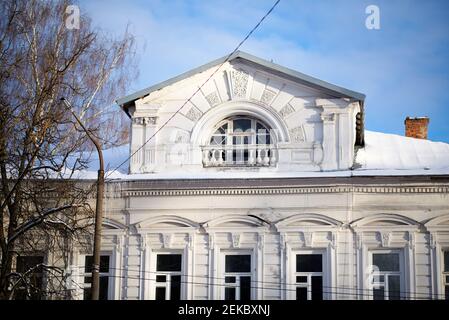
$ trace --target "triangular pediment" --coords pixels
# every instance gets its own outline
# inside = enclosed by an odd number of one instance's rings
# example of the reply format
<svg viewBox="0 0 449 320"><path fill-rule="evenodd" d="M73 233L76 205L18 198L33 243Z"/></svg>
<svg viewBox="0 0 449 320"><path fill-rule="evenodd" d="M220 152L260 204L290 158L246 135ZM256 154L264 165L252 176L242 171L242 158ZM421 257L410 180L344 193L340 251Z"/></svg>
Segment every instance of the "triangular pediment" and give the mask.
<svg viewBox="0 0 449 320"><path fill-rule="evenodd" d="M179 94L179 88L188 83L197 88L210 78L204 86L201 91L210 104L215 104L237 98L247 98L260 100L268 104L274 98L280 86L286 91L293 90L292 95L301 88L304 92L309 92L324 98L346 98L359 101L365 100L365 95L321 80L257 57L241 51L237 51L229 57L225 56L172 78L117 100L118 104L127 112L129 107L134 104L136 100L142 99L147 102L154 101L159 97L175 91ZM226 82L227 92L223 91L219 88L221 80ZM264 90L258 91L260 85L265 86ZM195 91L185 90L190 95ZM178 89L172 91L174 87Z"/></svg>

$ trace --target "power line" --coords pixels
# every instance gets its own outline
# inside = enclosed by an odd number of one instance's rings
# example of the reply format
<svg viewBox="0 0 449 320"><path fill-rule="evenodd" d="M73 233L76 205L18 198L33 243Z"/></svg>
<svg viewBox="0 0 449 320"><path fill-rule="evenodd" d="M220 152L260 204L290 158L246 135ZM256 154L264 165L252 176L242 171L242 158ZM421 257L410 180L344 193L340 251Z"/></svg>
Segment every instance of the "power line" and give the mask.
<svg viewBox="0 0 449 320"><path fill-rule="evenodd" d="M336 291L330 291L327 293L334 293L343 295L360 296L373 296L372 289L368 289L340 286L323 286L321 287ZM254 287L260 289L287 291L295 291L296 289L266 287L262 286L271 284L275 285L298 286L301 284L297 283L291 283L279 281L280 282L275 282L256 280L251 280L252 283L261 283L262 287ZM446 295L430 293L428 294L409 291L399 291L390 291L398 294L407 295L416 297L420 296L423 298L431 298L444 299ZM163 275L164 272L140 270L125 268L115 268L111 267L108 269L124 271L130 271L138 273ZM179 276L186 278L200 278L221 280L225 280L225 277L217 277L205 275L194 275L182 274ZM120 277L132 279L155 281L155 279L133 275L129 276L107 275L109 277ZM229 284L222 284L216 283L212 284L208 283L187 281L186 279L185 283L188 283L204 285L209 285L226 286ZM342 291L355 291L355 293L341 292ZM81 266L76 266L81 269L86 267L85 265ZM84 276L84 271L78 275Z"/></svg>
<svg viewBox="0 0 449 320"><path fill-rule="evenodd" d="M339 287L322 286L322 288L327 290L322 290L322 294L338 294L346 296L361 297L374 297L375 295L370 289L370 293L366 293L354 292L356 293L344 292L338 291ZM236 287L231 284L227 283L214 283L212 284L200 282L183 280L177 282L180 283L198 285L210 285L218 287ZM114 275L105 275L102 277L107 277L124 279L145 280L154 282L158 282L155 279L144 277L136 276ZM296 292L296 288L288 289L290 288L278 288L259 286L248 286L252 289L273 290L284 292ZM388 291L390 292L401 297L410 292L398 291ZM421 299L433 299L434 294L427 295L421 294ZM298 284L291 284L291 286L301 287L300 285ZM415 293L414 298L419 298ZM260 281L251 281L251 283L258 282ZM308 292L312 292L312 290L305 290ZM166 281L165 283L170 283L170 281ZM445 299L442 297L438 299ZM308 288L306 287L302 287L303 288Z"/></svg>
<svg viewBox="0 0 449 320"><path fill-rule="evenodd" d="M221 68L225 63L229 61L230 58L243 44L251 35L261 24L271 13L281 0L277 0L274 4L262 18L258 22L245 37L237 46L226 58L217 68L198 88L181 106L175 113L156 130L154 134L153 134L136 150L125 160L116 167L105 176L105 180L108 177L119 168L126 163L138 152L154 137L182 110L185 105L191 101L191 100L202 88Z"/></svg>

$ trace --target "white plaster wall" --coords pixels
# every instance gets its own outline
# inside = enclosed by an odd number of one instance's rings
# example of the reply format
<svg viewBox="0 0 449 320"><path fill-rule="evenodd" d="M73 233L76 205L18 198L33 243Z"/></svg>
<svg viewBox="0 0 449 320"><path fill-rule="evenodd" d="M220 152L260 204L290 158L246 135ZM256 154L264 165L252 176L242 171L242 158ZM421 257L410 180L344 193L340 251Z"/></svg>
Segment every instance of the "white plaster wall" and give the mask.
<svg viewBox="0 0 449 320"><path fill-rule="evenodd" d="M125 196L113 198L108 202L106 216L112 220L125 222L126 229L118 252L124 269L120 283L120 299L146 299L152 286L144 283L141 278L149 277L144 251L150 248L161 250L173 248L191 250L189 258L191 282L189 299L206 299L217 298L217 293L212 292L211 279L216 277L217 252L224 249L235 249L249 248L258 252L258 280L263 288L258 295L258 299L285 299L282 289L285 278L286 248L322 248L331 252L333 259L330 273L332 280L329 286L334 299L355 299L364 297L355 295L358 289L364 289L362 284L363 250L382 248L399 248L407 254L406 267L407 291L412 293L409 298L425 299L437 293L441 268L436 268L436 251L449 247L449 219L438 227L438 237L431 238L425 223L449 214L448 192L412 192L413 186L406 193L404 184L396 186L388 185L365 186L365 192L348 188L346 192L334 192L320 193L317 189L290 194L272 192L264 195L251 194L243 195L174 195L146 196L144 190L140 196ZM341 226L326 226L321 222L299 222L291 226L284 239L276 226L280 221L311 213L341 221ZM206 227L208 223L231 216L244 217L254 215L270 223L268 227L235 221L229 221L213 227ZM367 218L381 214L395 215L414 220L419 224L410 224L394 221L380 220L361 225L356 224ZM164 217L180 217L198 224L198 228L185 230L180 224L163 223ZM146 226L148 232L152 232L142 242L142 231L138 231L139 226L152 219L162 219L160 223ZM166 248L161 239L163 234L172 234L172 247ZM312 244L306 244L303 232L314 232ZM241 234L240 242L236 248L233 242L232 234ZM389 234L389 245L381 242L381 234ZM110 248L116 241L106 238L104 245ZM192 245L189 245L189 234L193 234ZM432 182L421 187L433 187Z"/></svg>

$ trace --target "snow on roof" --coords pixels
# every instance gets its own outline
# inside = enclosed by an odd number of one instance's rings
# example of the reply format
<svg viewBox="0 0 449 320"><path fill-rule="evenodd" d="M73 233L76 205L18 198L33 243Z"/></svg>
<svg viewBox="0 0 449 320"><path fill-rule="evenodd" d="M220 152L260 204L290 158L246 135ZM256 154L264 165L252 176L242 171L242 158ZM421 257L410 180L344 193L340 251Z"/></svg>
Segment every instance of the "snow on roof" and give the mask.
<svg viewBox="0 0 449 320"><path fill-rule="evenodd" d="M357 151L355 163L361 167L356 170L361 171L368 170L372 171L381 170L388 170L413 171L413 172L429 170L441 170L449 174L449 144L445 143L413 138L397 135L369 131L365 130L365 147Z"/></svg>
<svg viewBox="0 0 449 320"><path fill-rule="evenodd" d="M354 170L346 170L322 172L210 172L203 173L192 172L128 174L129 161L127 160L130 150L128 144L104 150L105 170L107 179L135 180L152 179L198 179L251 178L326 177L373 176L431 175L449 175L449 144L445 143L405 137L398 135L375 132L365 130L365 147L358 150L356 156ZM74 178L83 179L97 179L98 162L96 152L91 157L89 170L75 173ZM125 162L118 170L112 172L116 167Z"/></svg>

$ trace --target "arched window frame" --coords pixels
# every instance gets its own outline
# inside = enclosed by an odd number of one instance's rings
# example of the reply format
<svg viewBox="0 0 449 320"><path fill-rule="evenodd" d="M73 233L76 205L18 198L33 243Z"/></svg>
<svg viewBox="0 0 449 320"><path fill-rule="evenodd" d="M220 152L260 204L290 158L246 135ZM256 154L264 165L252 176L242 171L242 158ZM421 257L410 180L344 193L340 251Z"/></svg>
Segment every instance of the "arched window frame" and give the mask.
<svg viewBox="0 0 449 320"><path fill-rule="evenodd" d="M203 162L205 166L229 165L246 166L269 166L275 164L276 158L275 150L276 140L275 135L272 134L271 129L265 122L258 119L259 118L243 115L234 115L222 120L215 125L209 134L208 145L202 150L204 151ZM250 125L240 130L234 128L237 120L250 121Z"/></svg>

